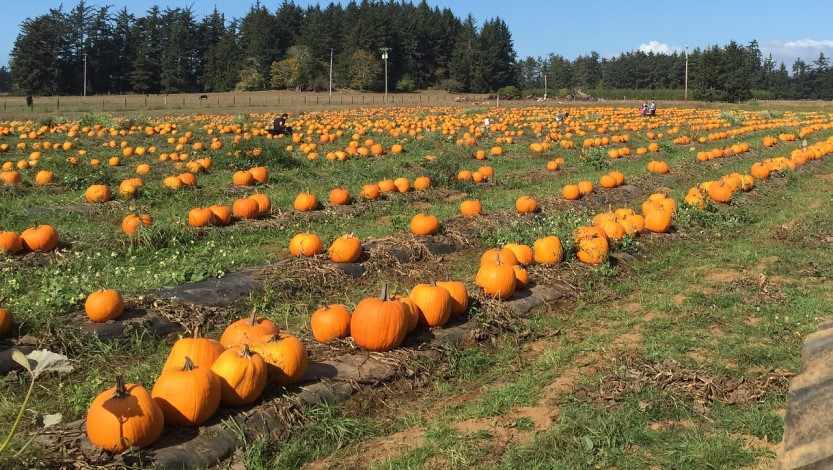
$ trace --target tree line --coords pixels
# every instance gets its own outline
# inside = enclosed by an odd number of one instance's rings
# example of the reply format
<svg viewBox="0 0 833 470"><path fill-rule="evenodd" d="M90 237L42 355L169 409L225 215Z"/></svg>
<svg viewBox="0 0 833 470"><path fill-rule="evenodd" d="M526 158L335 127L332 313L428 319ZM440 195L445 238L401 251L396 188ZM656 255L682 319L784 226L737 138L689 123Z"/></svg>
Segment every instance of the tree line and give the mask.
<svg viewBox="0 0 833 470"><path fill-rule="evenodd" d="M80 0L70 11L59 8L23 21L10 58L12 85L21 93L44 95L79 94L83 87L83 68L86 55L88 75L87 93L163 93L279 89L319 90L328 88L331 62L335 86L363 90L381 90L384 86L383 64L380 48L389 47L388 75L391 88L404 91L434 87L479 92L495 90L515 83L516 55L508 27L499 17L478 25L471 16L461 20L448 9L431 8L424 0L416 5L409 2L364 1L303 8L288 0L272 12L257 0L242 19L229 19L217 9L200 20L190 8L151 8L141 17L126 10L112 11L110 7L92 7L84 0Z"/></svg>
<svg viewBox="0 0 833 470"><path fill-rule="evenodd" d="M608 58L594 52L569 59L556 54L518 59L510 30L503 20L497 17L478 24L473 17L459 18L449 9L431 8L424 0L419 3L375 0L303 7L286 0L273 12L256 0L244 17L232 20L216 9L201 19L189 8L162 8L154 6L138 17L125 8L114 12L109 6L95 7L81 0L70 10L57 8L23 22L11 53L10 68L0 67L0 92L41 95L80 94L84 84L84 62L86 57L88 94L249 91L270 89L327 90L332 66L334 87L378 91L384 88L384 64L380 49L389 47L388 80L390 89L405 92L436 87L454 92L494 92L500 90L502 95L540 94L545 82L554 93L579 89L589 93L601 89L682 89L685 83L685 53L658 54L635 51ZM809 64L799 58L790 68L763 55L756 40L745 45L734 42L693 50L688 55L691 98L707 100L740 101L753 97L768 98L833 99L833 69L824 55Z"/></svg>

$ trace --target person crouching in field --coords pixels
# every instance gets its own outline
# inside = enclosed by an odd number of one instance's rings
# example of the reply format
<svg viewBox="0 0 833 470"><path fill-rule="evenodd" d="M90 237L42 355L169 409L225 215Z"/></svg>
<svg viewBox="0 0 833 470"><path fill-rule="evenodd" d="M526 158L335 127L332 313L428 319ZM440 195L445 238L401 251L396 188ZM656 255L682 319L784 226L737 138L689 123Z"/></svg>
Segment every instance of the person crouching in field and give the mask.
<svg viewBox="0 0 833 470"><path fill-rule="evenodd" d="M275 135L288 135L293 133L292 127L286 127L286 122L289 114L284 113L273 121L272 129L268 130L270 134Z"/></svg>

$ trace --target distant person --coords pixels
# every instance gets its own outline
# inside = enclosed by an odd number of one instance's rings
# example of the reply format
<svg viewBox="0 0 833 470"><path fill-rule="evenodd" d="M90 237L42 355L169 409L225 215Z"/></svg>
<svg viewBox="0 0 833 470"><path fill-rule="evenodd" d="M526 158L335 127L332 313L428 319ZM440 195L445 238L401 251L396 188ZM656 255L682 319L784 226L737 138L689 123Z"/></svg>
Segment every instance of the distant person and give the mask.
<svg viewBox="0 0 833 470"><path fill-rule="evenodd" d="M484 120L484 130L487 134L489 132L491 123L490 118L486 117Z"/></svg>
<svg viewBox="0 0 833 470"><path fill-rule="evenodd" d="M651 116L655 116L656 114L656 105L654 101L651 101L649 105L648 106L648 115Z"/></svg>
<svg viewBox="0 0 833 470"><path fill-rule="evenodd" d="M288 118L288 114L284 113L273 121L273 126L269 133L276 135L285 135L292 134L293 131L291 127L285 126Z"/></svg>
<svg viewBox="0 0 833 470"><path fill-rule="evenodd" d="M33 106L33 96L31 95L27 95L26 98L26 104L29 109L32 110Z"/></svg>
<svg viewBox="0 0 833 470"><path fill-rule="evenodd" d="M640 108L640 115L644 117L645 116L647 116L648 111L648 107L647 103L643 102Z"/></svg>

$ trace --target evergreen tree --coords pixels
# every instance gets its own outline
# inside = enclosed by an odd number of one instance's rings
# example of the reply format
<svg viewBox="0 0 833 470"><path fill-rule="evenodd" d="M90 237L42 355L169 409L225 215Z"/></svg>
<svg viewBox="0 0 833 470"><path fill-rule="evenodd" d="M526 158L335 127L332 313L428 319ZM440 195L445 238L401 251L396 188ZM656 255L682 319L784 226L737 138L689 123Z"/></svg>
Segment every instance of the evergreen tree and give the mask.
<svg viewBox="0 0 833 470"><path fill-rule="evenodd" d="M510 30L503 20L497 18L485 23L480 32L479 42L480 48L480 73L486 90L495 91L503 87L517 84L516 56Z"/></svg>
<svg viewBox="0 0 833 470"><path fill-rule="evenodd" d="M460 29L451 58L449 66L449 77L456 83L459 88L450 91L473 91L482 86L483 83L481 77L479 39L477 27L474 19L470 14L463 23Z"/></svg>

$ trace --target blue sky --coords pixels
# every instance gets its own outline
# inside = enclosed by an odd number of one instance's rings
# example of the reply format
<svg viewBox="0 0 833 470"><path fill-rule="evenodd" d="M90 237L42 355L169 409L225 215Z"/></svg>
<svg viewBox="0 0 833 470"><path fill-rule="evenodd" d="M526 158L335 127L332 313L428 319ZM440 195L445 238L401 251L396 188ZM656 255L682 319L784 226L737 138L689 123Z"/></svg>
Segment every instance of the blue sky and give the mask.
<svg viewBox="0 0 833 470"><path fill-rule="evenodd" d="M733 39L744 43L757 38L763 50L790 64L796 57L815 58L821 52L833 57L833 33L829 26L833 16L833 8L828 0L732 0L668 1L618 0L578 1L430 0L428 4L450 7L461 17L471 12L478 21L500 15L510 26L519 56L542 55L553 52L569 57L595 50L605 56L636 49L662 51L724 43ZM21 21L27 17L43 13L61 4L68 8L75 4L75 0L31 0L23 2L5 1L0 22L0 64L6 64ZM93 5L110 4L117 8L127 5L134 12L141 13L153 4L175 7L192 5L199 16L209 12L215 5L231 17L242 17L254 0L90 0ZM272 9L276 9L282 0L261 0ZM306 5L318 2L297 0L297 4Z"/></svg>

